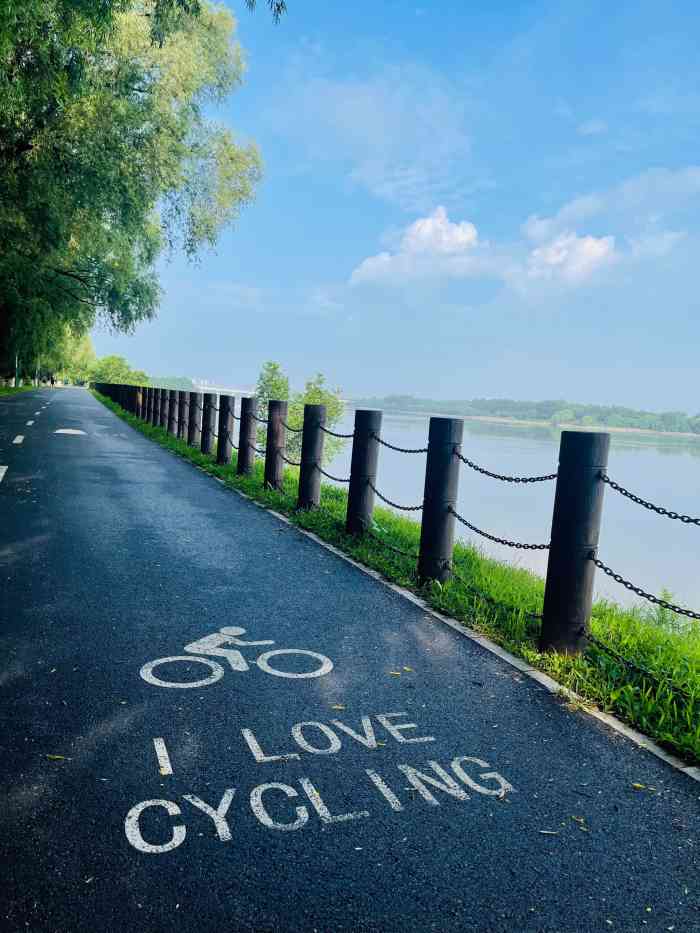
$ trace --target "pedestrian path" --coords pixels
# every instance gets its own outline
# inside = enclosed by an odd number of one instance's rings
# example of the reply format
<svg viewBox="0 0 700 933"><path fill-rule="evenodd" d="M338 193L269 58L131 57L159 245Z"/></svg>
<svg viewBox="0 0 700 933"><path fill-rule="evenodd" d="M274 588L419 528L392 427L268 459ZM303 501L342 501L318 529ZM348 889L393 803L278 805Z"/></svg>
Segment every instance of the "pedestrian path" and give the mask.
<svg viewBox="0 0 700 933"><path fill-rule="evenodd" d="M583 931L700 930L699 784L573 708L378 581L134 431L81 389L58 389L0 400L0 595L0 787L0 844L6 876L0 895L2 931L399 931Z"/></svg>

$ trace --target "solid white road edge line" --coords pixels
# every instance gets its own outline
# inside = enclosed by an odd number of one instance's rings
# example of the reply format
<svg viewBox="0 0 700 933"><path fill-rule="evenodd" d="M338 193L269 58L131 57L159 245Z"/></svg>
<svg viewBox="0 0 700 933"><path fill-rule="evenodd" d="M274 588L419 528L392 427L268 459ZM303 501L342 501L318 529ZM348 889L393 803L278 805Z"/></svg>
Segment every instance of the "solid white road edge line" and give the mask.
<svg viewBox="0 0 700 933"><path fill-rule="evenodd" d="M8 467L6 466L0 465L0 481L1 483L8 469Z"/></svg>
<svg viewBox="0 0 700 933"><path fill-rule="evenodd" d="M264 505L237 489L228 485L222 480L173 451L169 451L221 485L265 511L301 534L310 538L322 547L419 607L429 616L448 626L458 634L473 641L543 687L553 695L566 697L576 703L580 711L596 719L612 730L694 780L700 784L700 766L687 765L683 760L666 751L649 737L628 726L618 719L591 706L589 702L572 690L560 684L544 673L530 666L523 660L511 654L484 635L470 630L458 621L443 615L428 605L425 601L408 590L385 579L377 572L360 564L340 550L324 541L314 534L293 524L287 517Z"/></svg>
<svg viewBox="0 0 700 933"><path fill-rule="evenodd" d="M12 443L16 445L22 444L24 440L24 435L17 435L14 439Z"/></svg>

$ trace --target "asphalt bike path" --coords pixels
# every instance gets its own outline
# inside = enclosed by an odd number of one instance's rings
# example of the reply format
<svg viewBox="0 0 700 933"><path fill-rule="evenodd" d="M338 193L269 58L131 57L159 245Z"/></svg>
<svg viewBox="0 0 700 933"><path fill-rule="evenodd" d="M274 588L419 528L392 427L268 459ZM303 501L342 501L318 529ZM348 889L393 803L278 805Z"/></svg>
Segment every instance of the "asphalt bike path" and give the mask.
<svg viewBox="0 0 700 933"><path fill-rule="evenodd" d="M399 931L700 931L699 783L623 739L368 575L128 427L83 389L42 389L0 401L0 568L0 855L0 928L4 931Z"/></svg>

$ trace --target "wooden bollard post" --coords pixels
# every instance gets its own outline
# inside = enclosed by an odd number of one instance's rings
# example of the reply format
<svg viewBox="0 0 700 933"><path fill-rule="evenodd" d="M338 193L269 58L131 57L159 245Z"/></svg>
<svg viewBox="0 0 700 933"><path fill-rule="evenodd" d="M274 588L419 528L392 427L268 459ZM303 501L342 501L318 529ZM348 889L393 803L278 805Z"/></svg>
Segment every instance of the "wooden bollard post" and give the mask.
<svg viewBox="0 0 700 933"><path fill-rule="evenodd" d="M176 438L178 434L178 394L177 390L168 390L168 433Z"/></svg>
<svg viewBox="0 0 700 933"><path fill-rule="evenodd" d="M205 393L204 396L201 439L201 449L202 453L209 454L213 453L215 442L216 410L216 395L211 393Z"/></svg>
<svg viewBox="0 0 700 933"><path fill-rule="evenodd" d="M152 388L147 386L145 390L146 394L146 399L145 410L143 414L143 418L146 423L150 423L152 419L152 404L153 400L152 395Z"/></svg>
<svg viewBox="0 0 700 933"><path fill-rule="evenodd" d="M227 465L231 463L233 445L232 441L234 429L235 397L220 394L219 401L218 434L217 457L217 463L223 465Z"/></svg>
<svg viewBox="0 0 700 933"><path fill-rule="evenodd" d="M379 444L377 437L381 435L382 412L377 410L356 410L355 416L346 523L347 534L359 535L371 528L375 496L370 484L376 485Z"/></svg>
<svg viewBox="0 0 700 933"><path fill-rule="evenodd" d="M241 401L240 428L239 437L239 448L237 462L237 474L242 475L249 474L252 470L255 462L256 430L256 422L254 417L257 407L257 399L253 397L244 397Z"/></svg>
<svg viewBox="0 0 700 933"><path fill-rule="evenodd" d="M160 409L160 388L154 387L152 391L153 396L151 418L151 424L156 427L159 425Z"/></svg>
<svg viewBox="0 0 700 933"><path fill-rule="evenodd" d="M181 390L177 392L178 398L178 424L177 437L181 440L187 441L188 435L189 413L189 393Z"/></svg>
<svg viewBox="0 0 700 933"><path fill-rule="evenodd" d="M134 413L136 417L140 419L142 415L143 393L143 388L140 386L136 386L134 394Z"/></svg>
<svg viewBox="0 0 700 933"><path fill-rule="evenodd" d="M266 487L281 490L283 483L284 463L283 456L285 452L286 440L286 430L283 423L287 419L288 402L280 400L270 400L268 404L268 418L265 460L264 483Z"/></svg>
<svg viewBox="0 0 700 933"><path fill-rule="evenodd" d="M322 429L326 421L326 405L306 404L304 410L301 450L297 508L306 510L318 507L320 503L321 476L320 469L323 457L324 433Z"/></svg>
<svg viewBox="0 0 700 933"><path fill-rule="evenodd" d="M201 393L193 392L189 392L189 416L187 440L189 446L200 448L201 444L203 406L203 397Z"/></svg>
<svg viewBox="0 0 700 933"><path fill-rule="evenodd" d="M168 390L161 388L160 393L160 403L159 426L167 430L168 424L169 394Z"/></svg>
<svg viewBox="0 0 700 933"><path fill-rule="evenodd" d="M455 519L453 514L457 501L460 467L455 451L461 451L463 432L463 421L458 419L430 417L418 566L418 576L420 581L435 580L442 582L450 577L453 552Z"/></svg>
<svg viewBox="0 0 700 933"><path fill-rule="evenodd" d="M605 485L600 476L607 468L610 434L602 432L563 431L561 436L544 603L540 650L572 655L580 653L585 648L591 610L595 569L591 556L595 556L598 542Z"/></svg>

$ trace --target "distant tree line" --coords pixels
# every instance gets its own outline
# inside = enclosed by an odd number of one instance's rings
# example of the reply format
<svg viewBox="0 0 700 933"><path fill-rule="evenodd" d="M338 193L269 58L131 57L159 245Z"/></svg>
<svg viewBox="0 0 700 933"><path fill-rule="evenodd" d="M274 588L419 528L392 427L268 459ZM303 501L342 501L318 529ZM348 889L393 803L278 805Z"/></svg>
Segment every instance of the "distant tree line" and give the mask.
<svg viewBox="0 0 700 933"><path fill-rule="evenodd" d="M386 411L440 413L462 417L494 417L525 421L547 422L554 426L566 424L588 427L633 428L673 433L677 432L700 434L700 414L691 415L681 411L651 412L618 406L606 406L575 403L564 400L520 401L509 399L433 400L404 395L392 395L381 398L370 398L355 400L356 406L380 408Z"/></svg>

